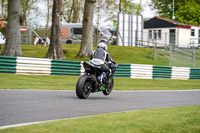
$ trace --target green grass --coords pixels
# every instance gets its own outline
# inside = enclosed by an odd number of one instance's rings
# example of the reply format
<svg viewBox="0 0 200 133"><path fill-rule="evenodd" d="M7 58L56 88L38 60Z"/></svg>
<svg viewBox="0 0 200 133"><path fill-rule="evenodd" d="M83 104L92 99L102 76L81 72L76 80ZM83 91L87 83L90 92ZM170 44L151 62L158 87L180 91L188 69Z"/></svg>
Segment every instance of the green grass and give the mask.
<svg viewBox="0 0 200 133"><path fill-rule="evenodd" d="M136 111L124 112L108 114L99 115L87 117L73 119L61 120L52 122L48 122L40 124L36 124L22 127L8 128L9 129L0 130L0 133L200 133L200 106L191 106L189 107L179 107L175 108L157 109L152 109Z"/></svg>
<svg viewBox="0 0 200 133"><path fill-rule="evenodd" d="M169 55L168 52L166 52L158 50L157 53L157 59L158 60L154 61L154 49L146 48L128 47L116 46L112 45L108 45L108 51L113 59L114 60L118 63L127 63L144 64L148 64L159 65L168 66ZM24 57L29 57L44 58L48 50L48 47L42 46L25 45L21 45L22 51ZM90 59L88 58L77 58L76 56L80 48L80 44L63 44L62 47L65 52L66 60L81 61L86 61ZM96 48L96 46L94 46L94 51ZM1 54L1 49L0 52Z"/></svg>
<svg viewBox="0 0 200 133"><path fill-rule="evenodd" d="M79 77L80 76L48 76L42 75L44 76L34 75L26 75L6 74L0 74L0 89L38 89L59 90L75 90L76 86L76 83ZM115 78L114 90L181 90L196 89L200 89L200 84L199 80L180 80L160 79L153 79L155 80L147 79L139 79L119 78Z"/></svg>

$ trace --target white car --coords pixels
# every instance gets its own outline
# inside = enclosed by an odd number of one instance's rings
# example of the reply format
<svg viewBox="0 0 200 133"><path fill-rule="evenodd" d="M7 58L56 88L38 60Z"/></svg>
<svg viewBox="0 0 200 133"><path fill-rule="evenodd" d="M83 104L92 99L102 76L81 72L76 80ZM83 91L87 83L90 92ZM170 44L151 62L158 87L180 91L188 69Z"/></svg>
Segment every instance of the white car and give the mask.
<svg viewBox="0 0 200 133"><path fill-rule="evenodd" d="M5 40L6 40L2 33L0 31L0 44L5 44Z"/></svg>

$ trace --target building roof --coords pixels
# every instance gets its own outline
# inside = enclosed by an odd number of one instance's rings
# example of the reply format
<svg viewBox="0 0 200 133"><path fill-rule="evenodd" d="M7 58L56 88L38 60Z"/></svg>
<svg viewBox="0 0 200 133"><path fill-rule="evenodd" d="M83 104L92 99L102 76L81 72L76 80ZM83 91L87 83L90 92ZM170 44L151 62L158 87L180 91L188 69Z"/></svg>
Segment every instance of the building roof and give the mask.
<svg viewBox="0 0 200 133"><path fill-rule="evenodd" d="M161 17L156 16L156 17L150 19L144 22L144 29L155 28L169 28L174 27L185 28L190 29L191 26L186 24L184 24L180 22L167 18Z"/></svg>
<svg viewBox="0 0 200 133"><path fill-rule="evenodd" d="M200 27L200 25L189 25L192 27Z"/></svg>

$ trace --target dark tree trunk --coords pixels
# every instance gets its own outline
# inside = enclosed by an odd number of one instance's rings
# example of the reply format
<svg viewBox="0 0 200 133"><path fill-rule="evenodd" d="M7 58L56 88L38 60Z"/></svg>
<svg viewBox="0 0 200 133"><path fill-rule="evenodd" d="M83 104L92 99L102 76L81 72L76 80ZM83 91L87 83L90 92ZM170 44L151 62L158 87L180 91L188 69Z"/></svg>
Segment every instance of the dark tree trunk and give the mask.
<svg viewBox="0 0 200 133"><path fill-rule="evenodd" d="M21 5L21 1L19 0L9 0L8 3L8 19L6 35L6 40L4 48L1 54L1 55L8 56L22 56L21 45L21 38L20 25Z"/></svg>
<svg viewBox="0 0 200 133"><path fill-rule="evenodd" d="M60 37L60 30L61 20L62 10L61 8L62 4L62 0L54 0L53 5L52 18L51 35L50 40L50 44L47 55L45 57L47 58L60 60L64 60L65 58L64 53L62 49L60 39L59 41Z"/></svg>
<svg viewBox="0 0 200 133"><path fill-rule="evenodd" d="M85 0L84 12L83 21L83 29L82 38L81 47L77 56L80 57L89 57L91 54L93 50L93 29L94 31L93 24L93 17L94 9L96 1L97 0Z"/></svg>

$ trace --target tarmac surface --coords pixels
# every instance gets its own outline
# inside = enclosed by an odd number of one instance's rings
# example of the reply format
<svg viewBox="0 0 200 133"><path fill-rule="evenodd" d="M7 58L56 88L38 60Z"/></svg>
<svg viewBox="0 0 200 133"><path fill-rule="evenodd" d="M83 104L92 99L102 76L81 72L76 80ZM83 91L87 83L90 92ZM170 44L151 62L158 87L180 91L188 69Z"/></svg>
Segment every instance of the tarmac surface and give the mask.
<svg viewBox="0 0 200 133"><path fill-rule="evenodd" d="M16 124L28 123L33 122L53 120L60 119L78 117L92 115L107 113L126 111L140 110L142 109L157 108L178 107L183 106L200 105L200 90L172 91L114 91L108 96L104 96L101 92L95 93L91 93L88 99L78 99L76 95L75 91L65 91L33 90L0 90L0 128L6 126Z"/></svg>

